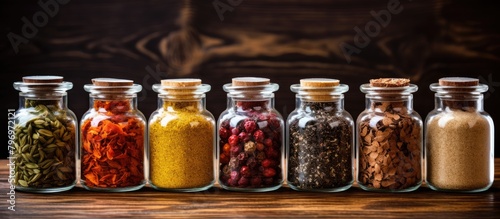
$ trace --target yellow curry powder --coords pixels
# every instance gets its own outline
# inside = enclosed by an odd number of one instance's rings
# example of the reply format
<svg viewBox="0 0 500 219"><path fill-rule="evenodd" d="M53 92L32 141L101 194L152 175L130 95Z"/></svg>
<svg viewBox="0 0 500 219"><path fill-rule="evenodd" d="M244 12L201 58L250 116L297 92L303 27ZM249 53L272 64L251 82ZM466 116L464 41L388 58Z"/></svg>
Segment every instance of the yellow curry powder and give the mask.
<svg viewBox="0 0 500 219"><path fill-rule="evenodd" d="M180 102L175 102L165 101L163 107L151 120L149 129L150 153L150 181L157 189L184 189L197 188L211 185L214 181L214 152L215 122L207 116L201 113L198 108L200 103L198 101Z"/></svg>

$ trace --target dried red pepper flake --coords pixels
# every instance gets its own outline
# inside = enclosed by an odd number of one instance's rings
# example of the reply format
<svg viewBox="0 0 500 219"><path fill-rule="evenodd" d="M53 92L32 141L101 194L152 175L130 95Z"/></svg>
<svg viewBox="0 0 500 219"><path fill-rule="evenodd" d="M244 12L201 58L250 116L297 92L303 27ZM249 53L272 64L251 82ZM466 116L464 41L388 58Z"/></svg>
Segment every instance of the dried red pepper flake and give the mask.
<svg viewBox="0 0 500 219"><path fill-rule="evenodd" d="M140 119L123 115L112 115L118 112L123 112L129 109L129 101L97 101L94 105L96 109L104 109L110 114L108 119L100 121L97 126L92 126L93 117L85 120L82 126L82 177L88 187L109 188L124 187L138 185L142 183L144 179L143 157L144 155L144 124Z"/></svg>

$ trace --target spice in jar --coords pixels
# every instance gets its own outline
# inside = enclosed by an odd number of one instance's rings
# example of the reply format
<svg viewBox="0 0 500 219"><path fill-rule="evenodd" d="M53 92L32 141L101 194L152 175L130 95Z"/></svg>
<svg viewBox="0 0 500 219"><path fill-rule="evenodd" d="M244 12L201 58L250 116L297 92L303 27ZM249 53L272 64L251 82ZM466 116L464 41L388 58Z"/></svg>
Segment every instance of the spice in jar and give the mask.
<svg viewBox="0 0 500 219"><path fill-rule="evenodd" d="M358 182L363 189L370 190L401 192L416 190L421 184L422 178L421 174L422 156L422 123L419 115L413 111L412 106L411 93L417 90L416 85L411 85L409 79L376 79L370 81L370 84L362 85L361 90L366 93L368 101L366 110L359 115L358 122Z"/></svg>
<svg viewBox="0 0 500 219"><path fill-rule="evenodd" d="M215 179L214 164L215 142L215 120L210 112L206 110L204 105L205 93L210 90L210 85L202 84L200 79L170 79L161 81L161 85L154 85L153 89L159 93L160 103L159 108L152 114L149 125L150 157L150 183L154 188L162 190L191 191L199 191L204 190L212 186Z"/></svg>
<svg viewBox="0 0 500 219"><path fill-rule="evenodd" d="M100 78L98 79L93 79L93 85L86 85L85 89L91 93L92 108L83 116L81 127L81 176L82 184L85 188L110 191L128 191L138 189L144 185L145 181L144 171L145 129L145 120L143 115L136 108L134 99L141 88L140 85L133 85L133 82L128 80Z"/></svg>
<svg viewBox="0 0 500 219"><path fill-rule="evenodd" d="M222 187L229 190L248 191L267 191L274 190L280 187L283 181L282 170L283 144L283 120L279 114L273 107L273 92L278 89L278 84L269 84L269 79L261 78L234 78L233 83L224 85L224 89L228 91L229 105L227 110L221 114L219 121L218 136L219 134L219 181Z"/></svg>
<svg viewBox="0 0 500 219"><path fill-rule="evenodd" d="M436 92L436 108L428 115L426 123L426 181L433 190L473 192L483 191L491 187L493 180L493 122L490 116L483 111L483 97L482 93L487 91L488 86L479 84L479 80L472 78L451 77L439 79L439 83L431 84L430 89Z"/></svg>
<svg viewBox="0 0 500 219"><path fill-rule="evenodd" d="M288 185L295 190L336 191L342 191L348 189L353 183L353 153L354 138L353 134L354 124L352 117L343 108L343 93L348 91L348 86L339 84L339 80L329 79L303 79L300 84L292 85L291 90L297 93L297 108L290 115L288 119L289 132L288 137Z"/></svg>
<svg viewBox="0 0 500 219"><path fill-rule="evenodd" d="M63 78L58 76L28 76L23 78L23 82L14 82L14 87L20 91L21 104L20 108L16 113L14 133L15 172L15 184L17 190L33 192L57 192L71 189L76 183L75 155L76 149L76 116L67 108L66 93L73 85L69 82L63 82Z"/></svg>

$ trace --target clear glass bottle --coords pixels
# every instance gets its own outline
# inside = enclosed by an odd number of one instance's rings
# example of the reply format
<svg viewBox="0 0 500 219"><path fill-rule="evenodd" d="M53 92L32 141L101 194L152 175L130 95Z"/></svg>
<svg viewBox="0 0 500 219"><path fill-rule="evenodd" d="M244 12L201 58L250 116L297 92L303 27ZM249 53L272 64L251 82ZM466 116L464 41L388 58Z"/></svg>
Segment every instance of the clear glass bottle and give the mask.
<svg viewBox="0 0 500 219"><path fill-rule="evenodd" d="M352 117L344 108L344 94L350 88L336 79L311 78L300 80L300 84L291 85L291 90L296 93L296 109L289 116L287 120L287 183L292 189L302 191L339 192L350 188L354 180L353 174L354 140L354 122Z"/></svg>
<svg viewBox="0 0 500 219"><path fill-rule="evenodd" d="M141 91L142 87L130 80L107 78L92 79L92 84L85 85L84 89L90 93L90 108L82 117L81 121L80 150L80 159L81 169L80 178L82 186L89 190L98 191L121 192L137 190L144 186L146 182L145 170L147 163L146 155L147 150L146 141L146 120L144 116L137 108L137 93Z"/></svg>
<svg viewBox="0 0 500 219"><path fill-rule="evenodd" d="M63 77L57 76L28 76L23 78L23 82L14 82L14 88L19 91L19 108L15 114L15 132L14 136L15 156L15 189L20 191L44 193L59 192L69 190L76 185L76 156L77 120L75 115L67 106L67 95L66 91L72 88L72 83L63 81Z"/></svg>
<svg viewBox="0 0 500 219"><path fill-rule="evenodd" d="M357 181L362 189L370 191L395 192L409 192L417 189L422 184L422 162L423 128L421 118L417 112L413 110L413 94L419 88L407 79L387 78L370 80L370 84L363 84L360 88L362 92L366 94L366 109L358 116L357 125Z"/></svg>
<svg viewBox="0 0 500 219"><path fill-rule="evenodd" d="M149 122L150 173L149 182L152 187L159 190L187 192L193 192L205 190L213 186L215 179L215 153L216 149L215 132L215 119L205 106L205 94L211 89L210 85L202 84L200 79L163 79L160 84L153 85L153 90L158 92L158 109L152 113Z"/></svg>
<svg viewBox="0 0 500 219"><path fill-rule="evenodd" d="M222 87L228 94L228 108L220 116L218 122L218 159L219 183L223 189L236 191L261 192L276 190L283 184L284 138L284 122L282 117L274 107L274 93L280 87L266 78L241 77L232 79L232 83L226 84Z"/></svg>
<svg viewBox="0 0 500 219"><path fill-rule="evenodd" d="M435 109L428 114L426 121L425 147L426 151L426 182L431 189L442 191L471 192L483 192L492 186L494 179L494 126L492 118L483 109L483 93L488 90L488 85L479 84L479 80L473 78L451 77L439 79L439 83L430 84L430 89L435 92Z"/></svg>

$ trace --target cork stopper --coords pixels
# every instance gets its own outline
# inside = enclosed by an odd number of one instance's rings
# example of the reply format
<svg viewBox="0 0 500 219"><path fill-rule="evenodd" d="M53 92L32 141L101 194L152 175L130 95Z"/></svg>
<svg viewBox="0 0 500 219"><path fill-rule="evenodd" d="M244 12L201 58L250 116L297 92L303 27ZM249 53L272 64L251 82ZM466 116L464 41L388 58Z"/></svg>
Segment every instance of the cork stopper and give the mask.
<svg viewBox="0 0 500 219"><path fill-rule="evenodd" d="M181 79L169 79L161 80L161 84L162 86L173 87L177 87L181 88L186 87L194 87L200 85L201 85L201 79L183 78Z"/></svg>
<svg viewBox="0 0 500 219"><path fill-rule="evenodd" d="M266 85L270 84L270 79L266 78L254 77L238 77L232 79L232 85L235 86L253 86Z"/></svg>
<svg viewBox="0 0 500 219"><path fill-rule="evenodd" d="M26 83L62 83L63 81L63 77L61 76L54 76L45 75L41 76L26 76L22 78L23 82Z"/></svg>
<svg viewBox="0 0 500 219"><path fill-rule="evenodd" d="M310 78L306 79L301 79L300 82L300 86L302 87L321 88L326 88L338 86L340 83L340 81L336 79L320 78Z"/></svg>
<svg viewBox="0 0 500 219"><path fill-rule="evenodd" d="M133 85L133 81L131 80L122 79L110 78L93 78L92 81L93 85L98 86L131 86Z"/></svg>
<svg viewBox="0 0 500 219"><path fill-rule="evenodd" d="M377 79L371 79L370 81L370 85L374 87L405 87L410 85L410 81L409 79L401 78L381 78Z"/></svg>
<svg viewBox="0 0 500 219"><path fill-rule="evenodd" d="M478 86L479 84L479 80L474 78L462 77L447 77L439 79L439 85L444 86L467 87L468 86Z"/></svg>
<svg viewBox="0 0 500 219"><path fill-rule="evenodd" d="M336 79L324 78L308 78L300 80L300 84L293 84L290 88L293 92L297 93L297 97L301 98L302 101L311 102L331 102L343 98L342 94L348 91L348 86L344 84L340 84L340 80Z"/></svg>

